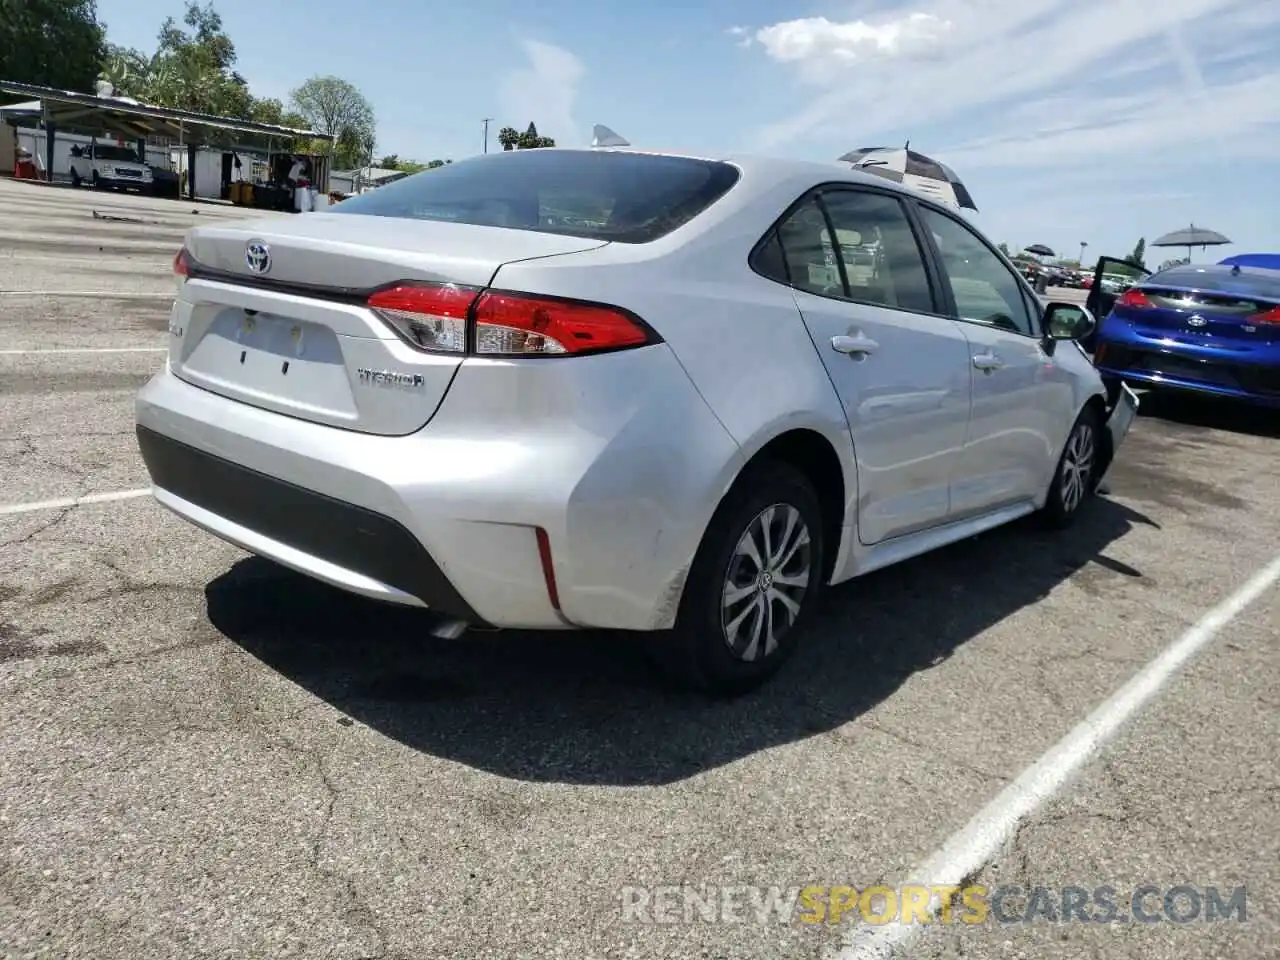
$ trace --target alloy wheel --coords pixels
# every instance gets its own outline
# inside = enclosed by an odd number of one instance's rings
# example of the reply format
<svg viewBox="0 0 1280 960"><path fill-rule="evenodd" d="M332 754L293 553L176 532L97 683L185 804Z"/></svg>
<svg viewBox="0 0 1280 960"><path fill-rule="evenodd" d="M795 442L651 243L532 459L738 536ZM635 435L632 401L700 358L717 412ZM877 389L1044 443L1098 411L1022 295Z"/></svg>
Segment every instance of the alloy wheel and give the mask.
<svg viewBox="0 0 1280 960"><path fill-rule="evenodd" d="M1079 423L1069 439L1063 460L1061 484L1062 505L1067 513L1074 511L1084 499L1092 473L1095 453L1094 430L1090 423Z"/></svg>
<svg viewBox="0 0 1280 960"><path fill-rule="evenodd" d="M723 583L721 617L724 640L736 657L746 662L755 662L771 655L800 614L812 571L812 544L809 530L799 510L788 504L779 503L765 508L747 526L731 556Z"/></svg>

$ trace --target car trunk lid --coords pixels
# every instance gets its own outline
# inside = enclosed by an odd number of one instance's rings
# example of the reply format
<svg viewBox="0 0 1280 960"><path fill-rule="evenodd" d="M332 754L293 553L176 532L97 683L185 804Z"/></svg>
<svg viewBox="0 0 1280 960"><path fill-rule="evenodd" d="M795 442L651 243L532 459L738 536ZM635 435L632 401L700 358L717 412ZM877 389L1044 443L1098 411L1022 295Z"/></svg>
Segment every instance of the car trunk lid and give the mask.
<svg viewBox="0 0 1280 960"><path fill-rule="evenodd" d="M1229 275L1207 281L1199 288L1156 282L1143 282L1119 298L1114 307L1115 314L1144 333L1200 343L1216 343L1228 349L1249 349L1259 344L1280 341L1280 297L1261 296L1256 285Z"/></svg>
<svg viewBox="0 0 1280 960"><path fill-rule="evenodd" d="M462 350L426 352L408 343L366 303L372 291L405 281L485 287L504 263L583 252L604 245L604 241L495 227L336 214L309 215L193 230L186 239L190 274L181 287L171 324L170 367L178 377L221 396L303 420L374 434L403 435L421 429L436 412L464 356Z"/></svg>

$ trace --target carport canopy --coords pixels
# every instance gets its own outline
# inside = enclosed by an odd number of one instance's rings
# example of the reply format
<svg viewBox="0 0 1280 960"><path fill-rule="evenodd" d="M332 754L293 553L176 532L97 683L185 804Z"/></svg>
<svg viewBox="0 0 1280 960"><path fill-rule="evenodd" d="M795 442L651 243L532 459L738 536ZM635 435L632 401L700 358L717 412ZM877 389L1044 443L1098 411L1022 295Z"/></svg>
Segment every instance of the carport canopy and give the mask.
<svg viewBox="0 0 1280 960"><path fill-rule="evenodd" d="M111 132L132 138L166 137L177 142L214 146L221 145L267 146L274 140L312 139L332 143L335 137L319 132L245 120L194 113L146 104L128 98L106 97L8 81L0 80L0 93L35 101L17 104L10 108L0 108L7 118L15 120L39 118L56 128L93 134Z"/></svg>

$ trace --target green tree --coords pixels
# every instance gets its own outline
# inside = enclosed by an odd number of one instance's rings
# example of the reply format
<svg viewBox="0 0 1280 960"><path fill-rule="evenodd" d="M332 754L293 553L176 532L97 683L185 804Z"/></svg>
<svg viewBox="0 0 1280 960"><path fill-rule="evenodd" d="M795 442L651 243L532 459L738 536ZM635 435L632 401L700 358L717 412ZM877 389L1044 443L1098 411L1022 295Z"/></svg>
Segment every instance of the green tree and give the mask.
<svg viewBox="0 0 1280 960"><path fill-rule="evenodd" d="M530 149L552 147L556 146L554 139L539 135L535 123L531 122L523 134L518 134L516 144L519 149Z"/></svg>
<svg viewBox="0 0 1280 960"><path fill-rule="evenodd" d="M0 77L13 81L87 93L93 93L105 50L104 29L98 20L95 0L0 0Z"/></svg>
<svg viewBox="0 0 1280 960"><path fill-rule="evenodd" d="M253 98L250 110L250 119L257 122L298 129L304 129L308 126L306 120L295 112L288 110L278 98Z"/></svg>
<svg viewBox="0 0 1280 960"><path fill-rule="evenodd" d="M222 19L211 4L201 6L193 0L188 0L182 23L185 30L171 16L162 24L151 72L150 91L152 101L158 105L194 112L249 119L252 109L252 100L246 80L233 69L237 57L234 44L224 30Z"/></svg>
<svg viewBox="0 0 1280 960"><path fill-rule="evenodd" d="M402 163L411 163L411 161L401 161L398 155L393 154L384 156L377 161L376 166L387 169L393 170L402 169Z"/></svg>
<svg viewBox="0 0 1280 960"><path fill-rule="evenodd" d="M376 121L372 106L353 84L334 76L316 76L309 79L291 93L292 106L309 127L317 132L336 137L335 152L335 164L338 169L358 167L370 163L373 158L375 143Z"/></svg>
<svg viewBox="0 0 1280 960"><path fill-rule="evenodd" d="M515 128L508 126L500 129L497 135L497 139L504 151L510 151L515 149L520 140L521 136Z"/></svg>
<svg viewBox="0 0 1280 960"><path fill-rule="evenodd" d="M108 81L119 95L132 96L138 99L145 99L151 68L151 57L137 50L107 43L101 67L100 77Z"/></svg>
<svg viewBox="0 0 1280 960"><path fill-rule="evenodd" d="M340 131L334 144L334 164L337 169L353 169L365 166L370 158L365 154L359 131L352 127L346 127Z"/></svg>
<svg viewBox="0 0 1280 960"><path fill-rule="evenodd" d="M1144 257L1145 255L1145 238L1140 238L1132 252L1125 259L1127 263L1140 268L1145 269Z"/></svg>
<svg viewBox="0 0 1280 960"><path fill-rule="evenodd" d="M998 244L998 250L1008 258L1012 258L1012 254L1007 243L1003 242Z"/></svg>
<svg viewBox="0 0 1280 960"><path fill-rule="evenodd" d="M245 119L255 118L258 114L246 80L233 69L237 58L234 44L223 28L222 19L211 4L201 6L193 0L188 0L181 25L172 17L165 19L158 34L156 51L151 54L109 44L102 59L102 76L112 84L117 92L156 105L193 112Z"/></svg>

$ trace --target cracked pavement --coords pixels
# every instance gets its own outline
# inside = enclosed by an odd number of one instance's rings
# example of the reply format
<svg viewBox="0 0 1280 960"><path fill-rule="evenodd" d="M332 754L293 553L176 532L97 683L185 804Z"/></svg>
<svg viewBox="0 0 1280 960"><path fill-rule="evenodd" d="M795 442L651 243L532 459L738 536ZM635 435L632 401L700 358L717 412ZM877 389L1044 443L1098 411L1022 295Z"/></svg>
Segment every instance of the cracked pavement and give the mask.
<svg viewBox="0 0 1280 960"><path fill-rule="evenodd" d="M773 923L641 925L622 921L621 888L647 884L794 886L919 881L908 872L1098 704L1274 554L1280 531L1275 417L1228 407L1152 399L1130 436L1106 497L1067 535L1018 524L836 589L804 651L768 689L738 702L710 704L666 691L625 636L474 632L452 642L424 637L414 614L345 596L236 551L140 499L0 518L0 957L364 960L506 958L817 958L839 930ZM1273 591L1230 626L1200 661L978 878L978 883L1132 888L1143 883L1248 884L1247 923L1098 927L1045 924L936 929L915 945L913 958L1258 958L1277 955L1280 760L1280 602ZM0 349L162 345L175 226L94 237L93 208L175 222L222 215L213 209L0 182L0 203L32 245L0 239L0 290L103 289L157 294L157 300L4 298ZM132 395L160 354L0 355L0 505L146 486L132 434ZM151 254L109 252L123 242L155 245Z"/></svg>

